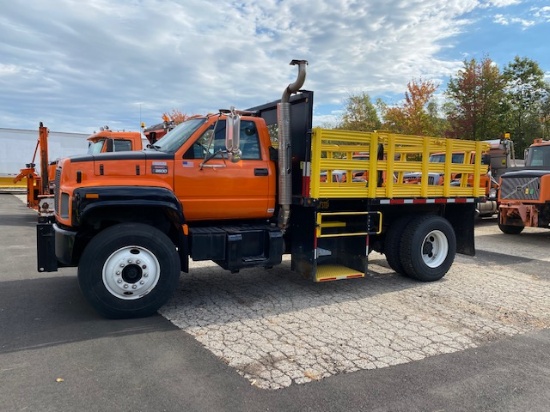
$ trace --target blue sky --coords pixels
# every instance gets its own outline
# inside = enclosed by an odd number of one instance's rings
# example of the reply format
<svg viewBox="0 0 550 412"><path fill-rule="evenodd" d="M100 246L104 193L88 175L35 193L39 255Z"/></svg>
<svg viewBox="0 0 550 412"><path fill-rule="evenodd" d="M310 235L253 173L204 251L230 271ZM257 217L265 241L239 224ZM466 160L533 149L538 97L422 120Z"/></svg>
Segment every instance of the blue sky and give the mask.
<svg viewBox="0 0 550 412"><path fill-rule="evenodd" d="M315 91L315 124L337 123L347 96L365 91L374 99L380 97L390 104L399 103L410 80L419 78L436 81L442 91L448 79L460 69L464 59L490 57L501 69L517 55L537 61L550 82L550 1L491 0L241 0L32 0L3 2L0 17L0 128L36 129L40 120L53 131L90 133L104 125L116 130L138 130L140 119L148 125L160 122L162 113L177 109L186 114L203 114L232 106L244 108L280 98L285 86L295 79L296 69L287 65L293 59L309 60L308 73L304 88Z"/></svg>

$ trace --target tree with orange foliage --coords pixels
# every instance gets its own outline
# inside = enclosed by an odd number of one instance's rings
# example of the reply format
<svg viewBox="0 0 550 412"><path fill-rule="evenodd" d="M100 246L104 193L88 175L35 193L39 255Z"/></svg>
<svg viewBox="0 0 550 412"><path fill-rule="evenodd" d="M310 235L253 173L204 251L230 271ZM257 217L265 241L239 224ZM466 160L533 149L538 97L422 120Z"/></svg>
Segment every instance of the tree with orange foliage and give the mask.
<svg viewBox="0 0 550 412"><path fill-rule="evenodd" d="M402 105L390 107L379 100L378 103L384 121L383 128L394 132L407 134L420 135L438 135L442 133L442 127L441 120L437 115L437 105L432 100L433 95L439 86L430 81L420 79L410 81L407 85L407 90L405 93L405 99Z"/></svg>
<svg viewBox="0 0 550 412"><path fill-rule="evenodd" d="M166 122L172 122L175 124L179 124L185 121L190 117L191 117L177 109L174 108L170 113L163 113L162 119Z"/></svg>

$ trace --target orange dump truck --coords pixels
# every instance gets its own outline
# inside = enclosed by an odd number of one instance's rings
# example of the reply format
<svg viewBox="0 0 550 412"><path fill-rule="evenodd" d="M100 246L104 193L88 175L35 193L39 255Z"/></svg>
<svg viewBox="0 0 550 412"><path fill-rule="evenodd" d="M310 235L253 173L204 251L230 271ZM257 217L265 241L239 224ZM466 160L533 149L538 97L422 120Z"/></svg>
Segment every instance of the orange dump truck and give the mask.
<svg viewBox="0 0 550 412"><path fill-rule="evenodd" d="M48 147L48 142L49 130L40 122L37 143L31 163L27 164L25 168L20 170L19 174L13 179L14 184L26 178L27 194L27 206L37 210L44 214L53 212L53 186L56 166L59 160L49 162ZM113 131L106 127L88 137L88 154L111 152L116 152L130 150L142 150L146 141L139 132ZM40 174L36 172L35 163L35 159L38 151L39 153L41 168Z"/></svg>
<svg viewBox="0 0 550 412"><path fill-rule="evenodd" d="M526 150L525 163L524 167L506 172L500 176L499 207L499 227L502 232L508 234L520 234L525 227L531 227L550 228L550 141L539 139L535 139L533 144Z"/></svg>
<svg viewBox="0 0 550 412"><path fill-rule="evenodd" d="M364 278L368 270L369 253L373 250L385 254L391 267L398 273L422 281L436 281L447 273L457 253L474 254L474 219L476 203L484 194L479 178L488 170L480 162L485 146L480 142L378 133L368 133L312 128L313 91L300 90L305 80L307 62L295 60L290 64L298 66L297 80L285 88L281 100L240 111L233 109L184 121L145 151L76 156L61 160L55 173L55 216L41 218L37 227L38 270L42 272L56 271L59 266L78 267L78 279L83 295L101 315L112 318L148 316L164 304L177 287L181 272L189 273L189 261L212 261L232 274L250 268L270 268L281 263L284 253L291 256L291 270L316 282ZM473 151L478 154L474 164L430 163L430 154ZM403 176L408 171L446 172L443 185L428 185L427 179L418 185L405 184ZM321 179L340 170L348 176L359 170L367 170L369 176L392 176L388 179ZM450 185L452 171L464 175L458 185Z"/></svg>

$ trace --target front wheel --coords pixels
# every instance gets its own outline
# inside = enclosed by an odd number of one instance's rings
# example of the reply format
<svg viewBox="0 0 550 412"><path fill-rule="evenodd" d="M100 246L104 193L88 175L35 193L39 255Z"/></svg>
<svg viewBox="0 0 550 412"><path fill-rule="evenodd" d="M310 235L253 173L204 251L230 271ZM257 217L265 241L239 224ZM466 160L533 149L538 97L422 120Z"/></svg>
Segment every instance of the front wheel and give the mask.
<svg viewBox="0 0 550 412"><path fill-rule="evenodd" d="M453 228L447 220L439 216L431 215L425 215L416 218L408 224L403 234L401 246L401 263L405 271L408 275L421 281L435 281L441 279L447 272L453 263L456 252L456 237Z"/></svg>
<svg viewBox="0 0 550 412"><path fill-rule="evenodd" d="M79 262L78 279L83 295L100 314L108 318L127 318L148 316L156 312L169 298L178 285L180 271L180 260L175 246L166 234L151 226L139 223L122 223L106 229L94 237L85 249Z"/></svg>

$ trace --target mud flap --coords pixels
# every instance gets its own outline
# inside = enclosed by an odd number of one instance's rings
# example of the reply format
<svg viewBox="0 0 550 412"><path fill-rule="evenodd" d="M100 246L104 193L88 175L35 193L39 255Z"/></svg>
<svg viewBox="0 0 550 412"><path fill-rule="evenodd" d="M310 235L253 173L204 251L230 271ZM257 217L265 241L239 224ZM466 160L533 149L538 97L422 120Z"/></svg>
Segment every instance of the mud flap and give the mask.
<svg viewBox="0 0 550 412"><path fill-rule="evenodd" d="M58 270L58 264L55 252L55 235L52 223L37 223L37 270L40 272L54 272Z"/></svg>

